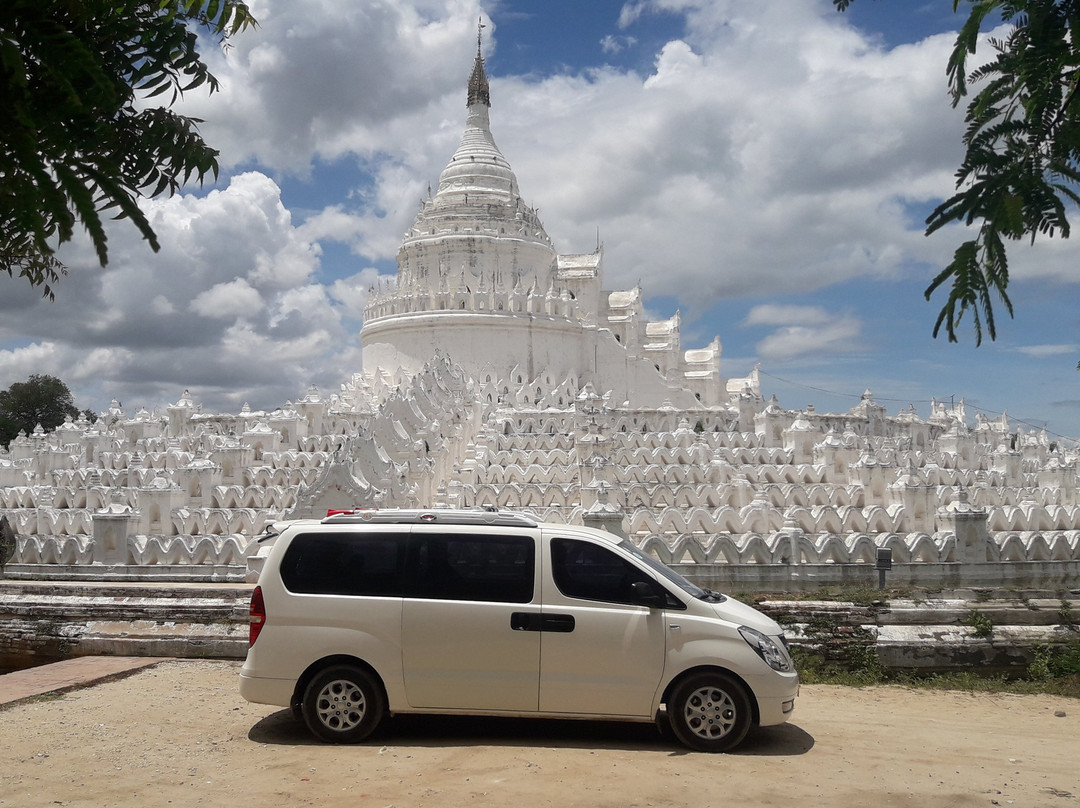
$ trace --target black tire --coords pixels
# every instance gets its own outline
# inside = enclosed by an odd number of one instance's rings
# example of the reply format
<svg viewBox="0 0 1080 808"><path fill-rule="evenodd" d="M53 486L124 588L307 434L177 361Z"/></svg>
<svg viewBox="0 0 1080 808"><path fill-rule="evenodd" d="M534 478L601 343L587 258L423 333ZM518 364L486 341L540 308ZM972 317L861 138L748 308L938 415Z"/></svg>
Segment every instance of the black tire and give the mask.
<svg viewBox="0 0 1080 808"><path fill-rule="evenodd" d="M733 749L746 737L752 722L751 702L743 685L728 675L716 672L705 672L689 676L673 690L667 705L667 715L672 731L681 743L694 750L706 752L724 752Z"/></svg>
<svg viewBox="0 0 1080 808"><path fill-rule="evenodd" d="M356 667L341 665L323 670L313 678L305 689L302 704L303 719L309 730L322 739L336 743L354 743L364 740L377 728L385 713L385 698L381 686L370 674Z"/></svg>

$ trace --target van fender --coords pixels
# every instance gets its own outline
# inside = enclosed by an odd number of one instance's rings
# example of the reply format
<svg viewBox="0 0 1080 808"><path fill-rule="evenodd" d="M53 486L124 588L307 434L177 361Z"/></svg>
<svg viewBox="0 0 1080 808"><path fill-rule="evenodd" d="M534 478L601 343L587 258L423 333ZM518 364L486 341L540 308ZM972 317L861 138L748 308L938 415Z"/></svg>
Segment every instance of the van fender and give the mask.
<svg viewBox="0 0 1080 808"><path fill-rule="evenodd" d="M679 625L678 630L669 625L669 638L664 678L657 690L653 706L654 716L676 685L688 676L704 671L723 672L735 678L744 685L757 715L757 698L748 681L764 672L765 664L733 627L730 632L724 631L718 636L714 624L708 631L694 636L694 621L669 615L671 623Z"/></svg>
<svg viewBox="0 0 1080 808"><path fill-rule="evenodd" d="M386 698L387 710L391 712L404 702L404 684L401 666L401 650L399 644L386 642L386 638L359 631L339 628L329 631L321 631L318 646L305 648L304 659L314 660L297 676L293 696L294 704L300 700L309 681L320 671L330 666L339 664L352 665L368 672L381 684Z"/></svg>
<svg viewBox="0 0 1080 808"><path fill-rule="evenodd" d="M662 705L666 707L671 694L680 683L686 679L699 673L708 672L722 673L738 681L744 689L749 699L752 711L752 723L755 727L760 721L760 711L756 694L754 690L747 681L734 670L718 665L699 665L682 671L668 681L659 693L659 697L653 708L654 721L661 730L662 734L667 734L666 719L666 712L662 709Z"/></svg>

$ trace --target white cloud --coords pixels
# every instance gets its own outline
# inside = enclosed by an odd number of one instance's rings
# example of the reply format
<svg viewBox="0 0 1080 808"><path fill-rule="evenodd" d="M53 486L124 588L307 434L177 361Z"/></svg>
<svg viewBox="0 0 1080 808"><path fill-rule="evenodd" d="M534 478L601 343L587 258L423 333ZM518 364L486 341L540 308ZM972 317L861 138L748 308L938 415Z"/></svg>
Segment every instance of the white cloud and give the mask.
<svg viewBox="0 0 1080 808"><path fill-rule="evenodd" d="M1080 350L1080 346L1073 344L1047 344L1043 345L1020 346L1013 349L1017 352L1024 354L1033 358L1043 358L1064 355L1077 354Z"/></svg>
<svg viewBox="0 0 1080 808"><path fill-rule="evenodd" d="M364 233L364 218L347 212L342 205L336 204L324 208L323 210L309 217L298 230L306 237L313 240L326 239L347 243L354 241Z"/></svg>
<svg viewBox="0 0 1080 808"><path fill-rule="evenodd" d="M757 343L756 350L761 359L779 362L801 357L811 357L824 362L836 354L858 352L867 350L860 340L863 324L859 318L849 315L833 315L820 307L792 305L763 304L753 307L741 325L745 327L776 327L775 331Z"/></svg>
<svg viewBox="0 0 1080 808"><path fill-rule="evenodd" d="M861 331L861 324L857 319L846 318L819 326L789 326L781 328L758 343L756 347L759 356L764 360L781 362L795 358L807 356L815 357L820 361L828 361L830 354L855 352L866 349L857 342Z"/></svg>
<svg viewBox="0 0 1080 808"><path fill-rule="evenodd" d="M608 34L601 38L600 43L602 52L606 54L616 54L634 46L637 42L636 38L631 36L619 36Z"/></svg>
<svg viewBox="0 0 1080 808"><path fill-rule="evenodd" d="M228 186L202 196L184 195L144 204L163 247L155 256L126 222L109 223L110 264L104 271L91 262L79 243L62 255L72 271L60 284L55 302L43 301L33 290L16 285L11 296L0 297L0 338L17 337L28 345L0 351L0 388L36 372L47 372L68 381L79 403L92 396L100 408L111 396L156 405L175 400L186 387L213 409L250 399L268 409L298 395L312 380L331 387L341 380L329 368L337 352L351 348L355 338L341 327L342 307L331 302L325 287L312 279L319 266L318 249L293 226L276 184L263 174L251 172L233 177Z"/></svg>
<svg viewBox="0 0 1080 808"><path fill-rule="evenodd" d="M188 310L195 314L215 318L232 318L252 316L262 308L262 300L259 294L245 279L238 278L232 281L220 283L197 295L188 306Z"/></svg>
<svg viewBox="0 0 1080 808"><path fill-rule="evenodd" d="M40 372L40 368L53 366L61 348L57 343L50 341L40 341L21 347L5 350L0 350L0 379L10 378L12 382L23 381L31 375ZM10 385L5 384L4 388Z"/></svg>
<svg viewBox="0 0 1080 808"><path fill-rule="evenodd" d="M113 348L95 348L85 353L74 356L74 363L70 373L63 377L78 382L84 382L102 377L108 377L122 372L131 362L134 351L124 348L111 347Z"/></svg>
<svg viewBox="0 0 1080 808"><path fill-rule="evenodd" d="M155 314L162 315L168 315L175 312L175 308L173 304L162 295L156 295L150 302L151 309Z"/></svg>
<svg viewBox="0 0 1080 808"><path fill-rule="evenodd" d="M622 6L617 23L619 28L625 28L636 22L641 16L648 4L646 0L631 0Z"/></svg>
<svg viewBox="0 0 1080 808"><path fill-rule="evenodd" d="M742 324L747 326L766 325L821 325L836 319L822 308L815 306L784 305L776 304L763 304L752 308Z"/></svg>
<svg viewBox="0 0 1080 808"><path fill-rule="evenodd" d="M412 3L393 0L365 3L343 3L330 0L279 0L258 4L259 29L235 38L226 57L214 57L214 73L223 81L220 95L209 98L193 93L185 104L190 113L208 121L203 127L210 141L220 145L227 166L253 159L290 172L306 173L314 158L331 159L350 153L371 157L391 145L386 132L400 118L412 115L461 86L460 72L467 71L472 52L466 43L473 39L481 5L475 0Z"/></svg>
<svg viewBox="0 0 1080 808"><path fill-rule="evenodd" d="M14 349L0 350L0 387L6 388L13 382L23 381L35 374L52 375L64 381L73 392L76 406L81 408L101 406L102 401L108 402L108 396L101 392L100 380L123 375L132 360L133 352L125 348L116 347L75 350L64 342L45 339Z"/></svg>

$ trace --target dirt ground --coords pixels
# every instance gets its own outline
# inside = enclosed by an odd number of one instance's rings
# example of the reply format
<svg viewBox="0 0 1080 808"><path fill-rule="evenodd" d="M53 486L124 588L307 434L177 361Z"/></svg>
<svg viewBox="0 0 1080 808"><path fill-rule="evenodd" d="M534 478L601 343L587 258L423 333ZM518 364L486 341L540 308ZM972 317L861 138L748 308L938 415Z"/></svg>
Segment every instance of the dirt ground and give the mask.
<svg viewBox="0 0 1080 808"><path fill-rule="evenodd" d="M243 702L238 693L239 662L170 661L121 680L16 705L0 712L0 806L123 806L374 806L493 806L519 808L539 806L832 806L1080 806L1080 701L1052 697L929 692L890 687L857 689L805 685L790 724L756 731L737 752L723 756L693 753L663 741L652 726L588 722L399 717L386 723L371 742L353 747L317 744L286 710Z"/></svg>

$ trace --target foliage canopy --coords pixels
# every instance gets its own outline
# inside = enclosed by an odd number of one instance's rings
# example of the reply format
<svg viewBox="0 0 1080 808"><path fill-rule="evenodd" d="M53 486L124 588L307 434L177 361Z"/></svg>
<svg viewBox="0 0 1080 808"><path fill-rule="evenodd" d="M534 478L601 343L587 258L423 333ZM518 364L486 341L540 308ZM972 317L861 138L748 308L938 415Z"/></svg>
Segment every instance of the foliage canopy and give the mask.
<svg viewBox="0 0 1080 808"><path fill-rule="evenodd" d="M974 238L964 241L924 293L928 301L939 288L952 284L934 327L935 338L944 326L949 341L957 342L956 329L969 311L978 345L984 334L995 340L994 298L999 298L1011 317L1013 310L1007 291L1009 271L1006 249L1008 243L1043 236L1069 237L1068 207L1080 201L1080 103L1076 97L1080 80L1080 0L953 0L954 12L965 2L970 8L946 66L949 90L955 107L974 90L966 109L965 156L956 174L956 193L937 207L926 220L927 236L954 222L978 228ZM1000 20L1011 26L1007 37L988 39L994 58L971 71L967 60L975 53L984 27L994 27ZM855 0L832 0L838 10L845 11Z"/></svg>
<svg viewBox="0 0 1080 808"><path fill-rule="evenodd" d="M80 412L75 406L72 393L64 382L54 376L33 374L24 382L13 383L8 389L0 391L0 444L6 445L22 431L29 435L39 423L45 431L50 431L64 423L67 416L77 418Z"/></svg>
<svg viewBox="0 0 1080 808"><path fill-rule="evenodd" d="M138 196L176 192L186 181L218 175L217 152L204 142L196 127L200 121L173 113L169 108L184 92L203 86L213 93L219 84L200 57L198 30L224 44L229 36L256 24L245 3L234 0L4 0L0 5L0 145L0 270L26 279L52 299L55 285L65 270L54 254L57 247L72 238L78 223L87 230L102 267L107 263L107 241L101 215L130 219L155 251L160 247L149 222L136 203Z"/></svg>

